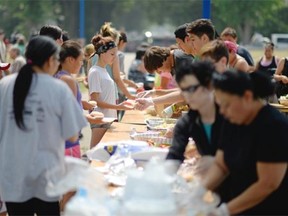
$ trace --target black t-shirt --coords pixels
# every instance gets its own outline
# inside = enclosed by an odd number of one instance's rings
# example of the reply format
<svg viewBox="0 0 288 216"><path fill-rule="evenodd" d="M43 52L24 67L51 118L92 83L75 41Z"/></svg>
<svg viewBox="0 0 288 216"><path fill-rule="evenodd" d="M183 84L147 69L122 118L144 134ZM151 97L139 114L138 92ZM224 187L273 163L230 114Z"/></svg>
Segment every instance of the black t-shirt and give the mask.
<svg viewBox="0 0 288 216"><path fill-rule="evenodd" d="M288 140L287 136L288 126L288 120L282 113L268 105L263 107L250 125L244 126L235 125L225 121L224 124L221 138L220 147L224 153L224 160L230 172L230 183L232 196L233 198L239 195L250 186L257 181L257 173L256 162L263 162L274 163L281 162L288 162ZM254 207L240 214L253 215L288 215L288 204L287 200L288 194L288 172L286 172L285 176L279 188L261 203Z"/></svg>
<svg viewBox="0 0 288 216"><path fill-rule="evenodd" d="M244 47L239 45L237 49L237 54L238 54L245 59L248 64L248 65L252 66L254 65L254 61L251 55L248 50Z"/></svg>
<svg viewBox="0 0 288 216"><path fill-rule="evenodd" d="M174 67L171 69L171 73L173 77L176 73L177 69L181 63L182 60L187 60L192 62L194 59L195 58L191 55L185 53L181 50L179 49L175 49L174 51L173 49L174 63Z"/></svg>

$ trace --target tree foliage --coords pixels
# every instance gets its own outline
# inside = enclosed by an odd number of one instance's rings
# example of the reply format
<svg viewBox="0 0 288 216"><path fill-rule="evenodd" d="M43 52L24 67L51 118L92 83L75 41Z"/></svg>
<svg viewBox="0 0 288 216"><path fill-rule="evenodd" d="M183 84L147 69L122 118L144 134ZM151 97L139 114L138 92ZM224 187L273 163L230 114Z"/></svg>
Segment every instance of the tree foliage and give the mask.
<svg viewBox="0 0 288 216"><path fill-rule="evenodd" d="M46 1L24 0L19 1L15 0L1 0L0 13L2 14L2 18L0 22L1 27L3 27L9 32L20 32L26 35L30 35L32 31L38 30L41 25L46 22L55 22L54 17L56 11L57 13L57 8L60 10L59 6L57 2L51 1Z"/></svg>
<svg viewBox="0 0 288 216"><path fill-rule="evenodd" d="M248 43L250 38L252 34L255 29L259 28L272 20L278 19L278 24L282 22L277 12L284 7L284 1L278 0L236 0L238 1L230 0L216 0L212 2L215 10L213 12L213 19L220 21L220 25L230 26L236 29L239 34L242 38L243 43Z"/></svg>
<svg viewBox="0 0 288 216"><path fill-rule="evenodd" d="M149 29L152 25L157 25L161 26L168 25L175 27L184 23L192 21L202 16L202 0L85 0L85 27L87 42L96 33L104 22L111 21L116 28L128 31L135 31L142 32ZM211 0L211 18L219 33L227 26L231 26L237 30L239 37L243 43L247 43L254 32L256 31L268 36L273 32L283 32L288 31L288 24L285 22L288 18L288 8L284 0ZM16 31L23 33L27 36L32 32L38 30L43 24L56 24L68 31L71 37L75 38L79 36L79 0L0 0L0 11L1 15L0 24L0 28L4 28L9 33Z"/></svg>

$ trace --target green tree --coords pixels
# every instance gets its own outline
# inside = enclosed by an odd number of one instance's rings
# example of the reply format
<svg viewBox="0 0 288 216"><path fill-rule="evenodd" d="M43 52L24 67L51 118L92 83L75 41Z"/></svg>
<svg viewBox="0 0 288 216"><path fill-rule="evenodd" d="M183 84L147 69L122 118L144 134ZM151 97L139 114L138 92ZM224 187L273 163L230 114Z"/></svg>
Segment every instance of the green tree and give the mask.
<svg viewBox="0 0 288 216"><path fill-rule="evenodd" d="M288 22L287 24L288 16L288 7L286 4L285 6L274 12L273 16L271 16L271 18L267 20L263 23L255 28L255 31L257 31L264 35L264 36L269 37L273 33L287 33L288 31Z"/></svg>
<svg viewBox="0 0 288 216"><path fill-rule="evenodd" d="M213 22L219 24L218 28L224 24L223 28L227 26L232 27L236 29L239 36L244 44L248 44L251 36L255 29L260 26L263 26L267 21L275 19L275 16L280 9L284 6L284 1L280 0L218 0L212 1L213 7L212 19L217 21ZM278 16L278 23L284 22Z"/></svg>
<svg viewBox="0 0 288 216"><path fill-rule="evenodd" d="M54 13L60 10L59 6L58 1L54 1L38 0L39 1L31 0L0 0L1 4L0 5L0 12L2 16L0 23L0 26L5 29L7 33L20 32L27 36L28 36L33 32L38 31L42 24L48 22L55 23L57 22L57 18Z"/></svg>
<svg viewBox="0 0 288 216"><path fill-rule="evenodd" d="M112 22L113 26L117 28L123 27L121 23L122 22L119 22L124 15L129 12L131 8L134 4L134 0L96 0L98 1L92 0L86 0L85 3L85 14L86 14L85 18L86 22L85 21L86 33L86 40L90 41L91 37L97 33L102 25L106 22ZM126 22L129 23L129 21Z"/></svg>
<svg viewBox="0 0 288 216"><path fill-rule="evenodd" d="M114 13L113 19L117 17L117 21L122 23L122 25L126 25L127 30L142 30L152 25L160 25L169 24L176 27L177 26L187 22L190 22L194 19L201 17L202 10L202 1L196 0L150 0L140 1L134 0L132 5L126 13ZM121 16L118 15L121 14Z"/></svg>

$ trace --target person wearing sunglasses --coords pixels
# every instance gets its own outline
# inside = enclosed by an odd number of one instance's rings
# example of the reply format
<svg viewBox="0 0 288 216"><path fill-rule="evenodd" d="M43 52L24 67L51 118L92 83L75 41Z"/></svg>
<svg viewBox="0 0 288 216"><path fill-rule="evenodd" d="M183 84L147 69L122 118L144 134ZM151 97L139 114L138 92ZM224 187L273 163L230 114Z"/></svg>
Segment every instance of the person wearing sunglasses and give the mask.
<svg viewBox="0 0 288 216"><path fill-rule="evenodd" d="M203 122L207 121L207 113L215 113L216 118L214 120L218 119L222 121L220 116L214 112L218 111L213 94L213 90L211 87L211 81L212 75L216 70L219 74L223 72L227 69L229 56L227 47L222 40L215 40L204 45L200 52L200 57L203 62L199 61L194 63L190 61L183 62L180 66L176 76L176 80L182 93L182 95L187 103L190 107L189 113L179 120L175 127L173 143L168 154L167 159L176 159L182 161L184 160L184 154L189 138L192 137L196 143L197 150L202 155L208 155L215 156L216 144L212 135L213 130L219 130L218 125L216 126L217 121L209 121L212 123L212 127L206 126L206 128L208 135L205 134ZM205 94L200 94L198 93L202 88L206 89ZM209 133L211 136L210 144L208 143ZM217 139L217 133L215 139Z"/></svg>
<svg viewBox="0 0 288 216"><path fill-rule="evenodd" d="M196 161L194 174L204 178L207 172L214 162L215 156L219 143L219 136L223 119L219 112L219 108L216 104L212 86L211 88L212 74L216 71L218 73L222 73L228 69L229 53L224 41L218 39L210 42L204 45L199 52L200 61L194 64L182 65L181 70L176 77L179 86L185 99L190 106L190 111L180 119L178 121L175 127L172 145L166 158L183 161L190 154L187 153L189 138L193 138L196 145L196 148L201 157ZM221 202L226 202L231 199L229 184L229 178L228 178L217 188L216 192L220 195ZM210 127L209 124L209 112L214 115L214 119L210 117Z"/></svg>
<svg viewBox="0 0 288 216"><path fill-rule="evenodd" d="M176 80L178 84L185 102L189 105L190 109L188 113L178 120L174 130L174 134L172 144L166 159L175 159L183 162L185 158L184 155L186 147L190 137L194 139L198 152L201 156L208 155L213 156L215 155L218 144L220 129L223 119L220 114L214 98L214 94L211 82L213 73L215 72L215 66L209 61L198 61L193 63L189 61L184 61L180 66L176 74Z"/></svg>
<svg viewBox="0 0 288 216"><path fill-rule="evenodd" d="M201 61L187 63L183 63L177 72L176 79L185 101L190 107L189 112L176 122L177 123L174 129L173 140L166 159L171 160L178 160L182 162L187 158L189 159L188 145L190 137L195 141L197 153L202 157L196 161L194 174L204 177L214 162L216 151L219 145L219 138L222 126L224 120L215 101L214 90L211 83L213 74L216 73L222 73L227 69L228 61L228 51L223 41L219 40L215 40L205 45L201 50L200 55ZM229 177L222 184L217 187L216 191L220 196L222 202L226 202L231 199L229 187Z"/></svg>

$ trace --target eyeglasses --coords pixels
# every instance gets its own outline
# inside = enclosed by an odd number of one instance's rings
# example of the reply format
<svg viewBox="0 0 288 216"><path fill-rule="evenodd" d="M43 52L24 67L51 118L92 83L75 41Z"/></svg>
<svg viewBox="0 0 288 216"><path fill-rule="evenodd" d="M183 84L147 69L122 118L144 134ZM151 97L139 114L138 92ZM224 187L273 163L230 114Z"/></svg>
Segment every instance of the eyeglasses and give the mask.
<svg viewBox="0 0 288 216"><path fill-rule="evenodd" d="M191 94L195 92L201 85L199 84L195 85L194 85L184 88L180 88L183 94L184 93L190 93Z"/></svg>

